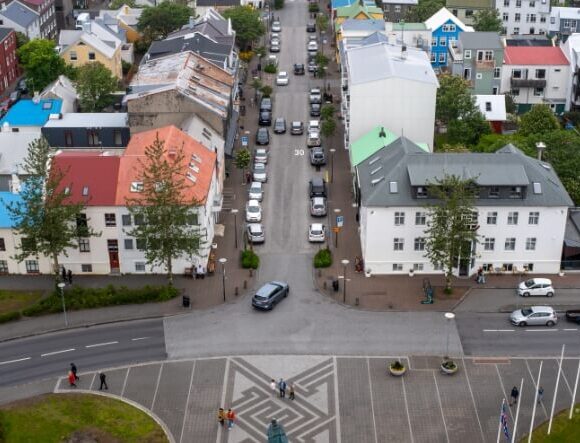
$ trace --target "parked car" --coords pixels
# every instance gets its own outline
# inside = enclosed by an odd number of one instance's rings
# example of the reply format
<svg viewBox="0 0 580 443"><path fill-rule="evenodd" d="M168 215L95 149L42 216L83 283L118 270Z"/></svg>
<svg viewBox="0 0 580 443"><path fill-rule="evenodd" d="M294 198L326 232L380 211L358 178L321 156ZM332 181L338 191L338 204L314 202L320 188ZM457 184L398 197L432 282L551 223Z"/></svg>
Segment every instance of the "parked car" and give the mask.
<svg viewBox="0 0 580 443"><path fill-rule="evenodd" d="M255 294L252 299L252 306L257 309L270 310L284 298L288 296L289 292L289 287L288 283L277 281L272 281L262 286Z"/></svg>
<svg viewBox="0 0 580 443"><path fill-rule="evenodd" d="M322 96L321 89L317 87L313 88L311 88L309 94L309 103L311 104L315 103L320 104L322 103Z"/></svg>
<svg viewBox="0 0 580 443"><path fill-rule="evenodd" d="M318 43L315 41L309 41L307 47L308 52L310 53L314 53L318 52Z"/></svg>
<svg viewBox="0 0 580 443"><path fill-rule="evenodd" d="M510 318L511 323L516 326L541 325L549 326L554 326L558 320L557 315L553 308L548 306L533 306L528 308L519 309L511 313Z"/></svg>
<svg viewBox="0 0 580 443"><path fill-rule="evenodd" d="M310 33L315 32L316 32L316 24L313 22L308 22L306 26L306 32Z"/></svg>
<svg viewBox="0 0 580 443"><path fill-rule="evenodd" d="M308 232L308 241L311 242L318 242L316 243L324 242L326 238L325 233L325 227L323 224L319 223L312 223L314 224L310 224Z"/></svg>
<svg viewBox="0 0 580 443"><path fill-rule="evenodd" d="M316 71L317 69L317 65L315 60L313 59L308 61L308 71L311 72L311 73Z"/></svg>
<svg viewBox="0 0 580 443"><path fill-rule="evenodd" d="M262 111L268 111L272 112L273 108L273 106L272 99L269 97L263 97L260 102L260 106L259 110Z"/></svg>
<svg viewBox="0 0 580 443"><path fill-rule="evenodd" d="M257 163L267 163L268 161L268 150L265 148L256 148L254 156L254 162Z"/></svg>
<svg viewBox="0 0 580 443"><path fill-rule="evenodd" d="M273 33L271 37L270 44L273 45L271 44L281 45L281 41L278 33Z"/></svg>
<svg viewBox="0 0 580 443"><path fill-rule="evenodd" d="M318 120L310 120L308 124L308 131L317 130L315 131L320 131L320 121Z"/></svg>
<svg viewBox="0 0 580 443"><path fill-rule="evenodd" d="M283 86L288 85L289 83L289 77L287 72L285 71L281 71L277 74L276 81L276 85Z"/></svg>
<svg viewBox="0 0 580 443"><path fill-rule="evenodd" d="M315 177L310 180L309 185L309 194L310 198L319 196L320 197L327 197L326 185L323 179L319 177Z"/></svg>
<svg viewBox="0 0 580 443"><path fill-rule="evenodd" d="M304 131L304 124L300 121L292 121L291 126L291 134L294 135L302 135Z"/></svg>
<svg viewBox="0 0 580 443"><path fill-rule="evenodd" d="M260 223L252 223L247 225L246 229L246 233L248 241L253 244L264 243L265 239L265 235L263 225Z"/></svg>
<svg viewBox="0 0 580 443"><path fill-rule="evenodd" d="M321 104L319 103L311 103L310 106L310 116L313 117L320 117L321 115Z"/></svg>
<svg viewBox="0 0 580 443"><path fill-rule="evenodd" d="M260 111L258 124L261 126L270 126L272 123L272 115L270 111Z"/></svg>
<svg viewBox="0 0 580 443"><path fill-rule="evenodd" d="M263 189L262 182L254 181L253 181L250 186L249 190L248 191L248 199L254 199L252 200L262 201L263 197Z"/></svg>
<svg viewBox="0 0 580 443"><path fill-rule="evenodd" d="M575 323L580 324L580 310L567 310L565 314L567 320Z"/></svg>
<svg viewBox="0 0 580 443"><path fill-rule="evenodd" d="M266 165L263 163L254 163L254 168L252 172L252 176L254 181L256 182L260 182L265 183L268 181L268 175L266 172Z"/></svg>
<svg viewBox="0 0 580 443"><path fill-rule="evenodd" d="M313 148L310 152L310 161L311 165L315 166L319 166L327 164L326 163L326 158L324 149L320 146L318 146Z"/></svg>
<svg viewBox="0 0 580 443"><path fill-rule="evenodd" d="M520 283L518 289L518 294L525 297L534 296L543 296L552 297L554 294L554 288L552 287L552 283L550 279L542 278L532 278Z"/></svg>
<svg viewBox="0 0 580 443"><path fill-rule="evenodd" d="M11 105L15 104L21 97L21 92L18 90L14 90L16 91L11 92L9 96L9 99L11 103Z"/></svg>
<svg viewBox="0 0 580 443"><path fill-rule="evenodd" d="M294 63L293 71L295 75L304 75L305 73L305 68L304 64L300 64L296 63L295 65Z"/></svg>
<svg viewBox="0 0 580 443"><path fill-rule="evenodd" d="M267 128L262 127L258 129L256 133L256 144L259 145L268 145L270 141L269 132Z"/></svg>
<svg viewBox="0 0 580 443"><path fill-rule="evenodd" d="M256 200L249 200L246 204L246 222L261 222L262 218L262 209L260 203Z"/></svg>
<svg viewBox="0 0 580 443"><path fill-rule="evenodd" d="M272 21L271 30L273 32L281 32L281 23L278 21L274 21L273 23Z"/></svg>
<svg viewBox="0 0 580 443"><path fill-rule="evenodd" d="M277 134L282 134L286 132L286 122L284 118L279 117L275 119L274 128L274 132Z"/></svg>
<svg viewBox="0 0 580 443"><path fill-rule="evenodd" d="M310 148L318 146L321 146L321 139L319 131L315 130L310 130L308 133L307 142L307 146Z"/></svg>
<svg viewBox="0 0 580 443"><path fill-rule="evenodd" d="M17 86L17 90L18 90L23 94L27 94L28 92L28 90L26 82L26 78L22 78L18 83Z"/></svg>
<svg viewBox="0 0 580 443"><path fill-rule="evenodd" d="M317 37L316 35L312 35L308 37L308 41L310 42L313 41L317 41Z"/></svg>
<svg viewBox="0 0 580 443"><path fill-rule="evenodd" d="M271 53L279 53L281 49L280 48L280 44L276 41L275 41L270 44L270 48L269 49Z"/></svg>
<svg viewBox="0 0 580 443"><path fill-rule="evenodd" d="M327 205L325 197L314 197L310 199L310 214L313 216L327 216Z"/></svg>

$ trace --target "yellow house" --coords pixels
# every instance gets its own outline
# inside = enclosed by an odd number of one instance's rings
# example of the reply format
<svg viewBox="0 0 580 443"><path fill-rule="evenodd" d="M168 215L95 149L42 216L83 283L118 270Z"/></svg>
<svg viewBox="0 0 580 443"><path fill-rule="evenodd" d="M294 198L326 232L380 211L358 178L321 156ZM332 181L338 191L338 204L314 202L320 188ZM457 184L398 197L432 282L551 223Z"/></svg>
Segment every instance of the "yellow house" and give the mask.
<svg viewBox="0 0 580 443"><path fill-rule="evenodd" d="M86 23L83 30L62 30L59 35L60 56L64 59L66 63L72 66L79 67L87 63L98 61L108 68L114 76L121 80L122 76L122 69L121 56L122 42L117 38L108 32L104 31L93 23Z"/></svg>
<svg viewBox="0 0 580 443"><path fill-rule="evenodd" d="M364 4L362 0L360 1L356 1L350 5L337 8L334 12L334 24L337 41L341 39L340 33L341 25L346 19L365 20L384 20L383 16L383 12L381 8L374 6L368 6Z"/></svg>

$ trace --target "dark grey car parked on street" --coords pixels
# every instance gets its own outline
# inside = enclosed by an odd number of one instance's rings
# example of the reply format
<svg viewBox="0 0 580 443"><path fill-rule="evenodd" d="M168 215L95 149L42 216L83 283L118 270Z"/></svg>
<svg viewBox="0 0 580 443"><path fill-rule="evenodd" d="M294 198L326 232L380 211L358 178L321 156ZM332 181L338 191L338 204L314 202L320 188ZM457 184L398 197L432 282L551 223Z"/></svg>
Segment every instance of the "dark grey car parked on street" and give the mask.
<svg viewBox="0 0 580 443"><path fill-rule="evenodd" d="M276 304L289 294L289 287L288 283L277 281L272 281L262 286L255 294L252 299L252 306L255 308L265 310L272 310Z"/></svg>

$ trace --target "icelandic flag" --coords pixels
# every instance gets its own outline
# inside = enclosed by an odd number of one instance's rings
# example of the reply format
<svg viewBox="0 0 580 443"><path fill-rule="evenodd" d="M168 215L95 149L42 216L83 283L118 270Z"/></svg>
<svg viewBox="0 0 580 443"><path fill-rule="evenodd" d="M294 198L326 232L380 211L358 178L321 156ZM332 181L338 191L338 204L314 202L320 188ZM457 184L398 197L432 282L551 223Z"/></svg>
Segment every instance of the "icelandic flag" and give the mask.
<svg viewBox="0 0 580 443"><path fill-rule="evenodd" d="M507 414L505 400L503 401L501 415L500 419L503 432L508 442L511 441L507 420Z"/></svg>

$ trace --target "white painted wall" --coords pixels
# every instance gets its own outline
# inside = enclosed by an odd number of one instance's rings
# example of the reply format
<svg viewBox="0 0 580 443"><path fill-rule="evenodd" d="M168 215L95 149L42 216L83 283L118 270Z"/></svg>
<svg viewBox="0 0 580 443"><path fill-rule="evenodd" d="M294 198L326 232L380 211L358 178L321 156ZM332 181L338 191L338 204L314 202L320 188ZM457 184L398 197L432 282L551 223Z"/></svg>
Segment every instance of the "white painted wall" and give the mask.
<svg viewBox="0 0 580 443"><path fill-rule="evenodd" d="M546 85L543 95L539 96L534 95L534 88L519 88L520 92L518 96L512 95L514 99L515 103L532 104L556 102L561 103L565 103L568 96L568 85L570 74L570 65L508 65L504 64L501 74L501 87L500 93L505 94L511 93L511 85L510 81L513 70L519 69L523 71L528 69L528 79L535 79L535 73L536 69L546 69Z"/></svg>
<svg viewBox="0 0 580 443"><path fill-rule="evenodd" d="M0 238L4 238L5 250L0 252L0 260L5 260L8 264L8 273L13 274L28 274L26 268L26 261L20 262L20 263L13 259L15 253L20 252L17 248L20 244L20 236L17 236L11 228L0 228ZM52 266L50 260L46 258L31 256L28 260L38 260L39 273L44 274L48 274L52 272Z"/></svg>
<svg viewBox="0 0 580 443"><path fill-rule="evenodd" d="M549 31L550 13L550 0L519 0L519 7L518 0L496 0L496 7L499 12L499 16L502 20L507 35L513 35L517 27L518 31L517 34L521 35L530 34L533 27L534 34L545 34ZM528 14L535 14L535 22L527 21ZM516 14L520 14L520 20L516 23ZM507 20L503 20L504 14L507 14ZM530 16L530 20L533 18Z"/></svg>

